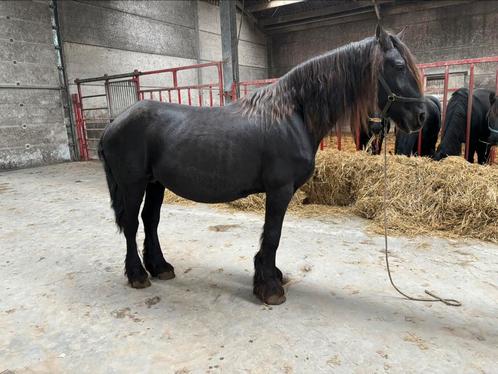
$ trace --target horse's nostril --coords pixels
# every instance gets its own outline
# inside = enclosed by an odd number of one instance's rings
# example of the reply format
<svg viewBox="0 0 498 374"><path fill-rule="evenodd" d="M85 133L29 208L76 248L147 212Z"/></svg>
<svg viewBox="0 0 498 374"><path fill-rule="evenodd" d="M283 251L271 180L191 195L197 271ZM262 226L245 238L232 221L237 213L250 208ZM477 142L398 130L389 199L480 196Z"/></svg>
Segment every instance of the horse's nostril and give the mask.
<svg viewBox="0 0 498 374"><path fill-rule="evenodd" d="M419 112L419 121L420 123L424 123L425 121L425 116L426 116L425 112L421 112L420 114Z"/></svg>

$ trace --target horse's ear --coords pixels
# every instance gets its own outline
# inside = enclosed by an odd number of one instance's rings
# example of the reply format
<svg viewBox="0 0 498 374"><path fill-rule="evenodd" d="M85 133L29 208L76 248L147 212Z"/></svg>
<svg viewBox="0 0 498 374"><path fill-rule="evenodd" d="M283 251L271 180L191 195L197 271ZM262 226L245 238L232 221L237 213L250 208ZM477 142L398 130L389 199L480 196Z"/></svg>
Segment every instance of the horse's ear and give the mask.
<svg viewBox="0 0 498 374"><path fill-rule="evenodd" d="M407 31L408 26L406 26L398 33L396 34L397 38L403 41L405 35L406 29Z"/></svg>
<svg viewBox="0 0 498 374"><path fill-rule="evenodd" d="M375 35L377 40L379 40L380 36L383 31L383 29L380 24L377 24L376 26Z"/></svg>
<svg viewBox="0 0 498 374"><path fill-rule="evenodd" d="M388 33L384 30L380 24L377 24L376 31L376 38L383 50L387 51L388 50L393 48L393 45L391 41Z"/></svg>
<svg viewBox="0 0 498 374"><path fill-rule="evenodd" d="M489 95L489 100L491 105L493 105L495 103L496 99L495 93L491 92Z"/></svg>

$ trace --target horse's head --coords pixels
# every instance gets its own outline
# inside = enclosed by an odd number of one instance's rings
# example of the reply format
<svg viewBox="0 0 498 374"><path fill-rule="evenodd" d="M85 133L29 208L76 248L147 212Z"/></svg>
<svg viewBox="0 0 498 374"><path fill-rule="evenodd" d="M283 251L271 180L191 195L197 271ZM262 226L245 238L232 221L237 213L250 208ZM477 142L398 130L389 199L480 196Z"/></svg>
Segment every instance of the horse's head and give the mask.
<svg viewBox="0 0 498 374"><path fill-rule="evenodd" d="M489 143L496 145L498 144L498 103L496 99L495 93L490 93L489 97L490 103L490 108L487 114L487 123L490 134L488 139Z"/></svg>
<svg viewBox="0 0 498 374"><path fill-rule="evenodd" d="M422 92L419 73L412 56L410 52L401 40L404 30L397 35L387 33L382 27L378 25L376 31L376 39L380 46L383 54L383 60L379 74L378 95L378 105L384 117L389 117L397 124L399 128L408 133L417 131L424 125L426 117L426 109Z"/></svg>

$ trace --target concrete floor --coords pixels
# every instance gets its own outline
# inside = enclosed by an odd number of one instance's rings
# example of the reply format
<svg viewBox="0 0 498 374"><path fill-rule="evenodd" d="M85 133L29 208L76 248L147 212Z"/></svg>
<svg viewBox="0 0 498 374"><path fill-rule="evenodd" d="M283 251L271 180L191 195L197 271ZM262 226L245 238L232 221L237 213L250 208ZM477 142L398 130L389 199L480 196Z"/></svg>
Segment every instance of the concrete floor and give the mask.
<svg viewBox="0 0 498 374"><path fill-rule="evenodd" d="M464 304L459 308L406 301L397 296L388 284L381 251L383 239L365 232L366 222L354 217L334 216L312 219L287 216L277 263L291 279L285 304L274 308L263 305L252 296L252 257L257 247L263 219L255 214L232 214L204 206L163 206L160 236L168 260L176 267L177 278L170 281L153 281L152 287L142 290L129 289L123 276L124 239L116 232L99 163L73 163L0 173L0 371L30 372L134 372L198 373L213 372L290 373L327 372L348 373L415 372L490 373L498 371L498 246L475 241L454 241L426 238L391 238L394 276L406 291L417 293L427 287L446 297L456 297Z"/></svg>

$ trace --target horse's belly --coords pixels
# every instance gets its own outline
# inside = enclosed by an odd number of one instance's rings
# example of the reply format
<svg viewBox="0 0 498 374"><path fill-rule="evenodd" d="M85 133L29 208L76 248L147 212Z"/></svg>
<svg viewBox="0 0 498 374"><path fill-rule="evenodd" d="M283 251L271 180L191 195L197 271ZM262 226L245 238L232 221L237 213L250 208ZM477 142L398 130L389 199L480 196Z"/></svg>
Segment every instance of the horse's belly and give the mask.
<svg viewBox="0 0 498 374"><path fill-rule="evenodd" d="M153 170L154 178L161 182L164 186L178 195L190 200L207 203L215 203L231 201L263 190L259 169L259 160L254 157L239 157L236 161L228 157L209 159L200 159L196 157L186 158L177 155Z"/></svg>
<svg viewBox="0 0 498 374"><path fill-rule="evenodd" d="M185 169L184 172L178 172L174 175L161 177L159 181L167 188L176 194L184 198L198 202L207 203L216 203L232 201L256 192L260 192L264 189L259 185L245 178L238 178L232 175L233 179L226 176L216 175L211 174L194 170Z"/></svg>

